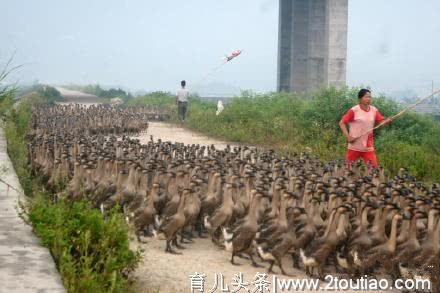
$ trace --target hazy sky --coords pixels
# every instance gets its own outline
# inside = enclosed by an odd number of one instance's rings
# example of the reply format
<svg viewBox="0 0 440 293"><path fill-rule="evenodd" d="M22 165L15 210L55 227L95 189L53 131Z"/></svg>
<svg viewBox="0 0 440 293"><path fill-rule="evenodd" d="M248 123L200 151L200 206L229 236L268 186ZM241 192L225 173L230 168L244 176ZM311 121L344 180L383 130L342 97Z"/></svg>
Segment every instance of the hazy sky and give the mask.
<svg viewBox="0 0 440 293"><path fill-rule="evenodd" d="M15 51L14 63L24 65L12 78L25 82L36 80L48 83L98 83L106 85L120 85L133 90L174 90L181 79L186 79L190 85L198 82L208 73L222 62L222 57L227 53L239 48L244 50L242 56L218 70L204 80L202 84L218 83L258 91L271 91L276 89L276 73L278 30L278 0L200 0L172 1L132 0L128 1L104 0L41 0L37 1L13 0L0 0L2 15L0 30L0 62L4 63ZM422 95L430 91L432 79L440 88L440 0L349 0L348 66L347 73L349 85L370 85L377 91L387 92L413 90Z"/></svg>

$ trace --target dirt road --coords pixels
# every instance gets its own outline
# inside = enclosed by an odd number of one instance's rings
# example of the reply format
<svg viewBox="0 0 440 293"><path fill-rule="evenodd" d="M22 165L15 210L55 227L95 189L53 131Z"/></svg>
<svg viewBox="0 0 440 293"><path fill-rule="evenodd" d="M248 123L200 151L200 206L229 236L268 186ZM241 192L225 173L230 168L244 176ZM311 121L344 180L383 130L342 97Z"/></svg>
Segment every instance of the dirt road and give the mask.
<svg viewBox="0 0 440 293"><path fill-rule="evenodd" d="M100 103L102 102L102 99L98 96L78 91L70 90L60 87L55 87L60 93L60 94L65 100L65 102L61 102L60 104L78 103L86 105Z"/></svg>
<svg viewBox="0 0 440 293"><path fill-rule="evenodd" d="M164 141L178 142L186 144L194 144L209 145L213 144L220 149L224 149L228 143L228 142L218 140L210 138L202 134L187 130L187 129L173 125L173 124L161 122L149 122L149 125L147 133L139 137L141 143L148 143L151 134L155 140L160 139ZM232 145L236 145L233 142Z"/></svg>

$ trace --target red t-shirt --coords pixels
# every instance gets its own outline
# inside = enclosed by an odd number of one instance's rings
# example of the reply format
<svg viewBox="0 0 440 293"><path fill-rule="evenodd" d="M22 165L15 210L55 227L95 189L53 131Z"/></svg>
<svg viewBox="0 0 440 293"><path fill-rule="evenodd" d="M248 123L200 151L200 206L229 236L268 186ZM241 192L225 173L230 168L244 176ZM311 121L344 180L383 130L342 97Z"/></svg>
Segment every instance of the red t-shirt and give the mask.
<svg viewBox="0 0 440 293"><path fill-rule="evenodd" d="M361 108L360 105L356 105L347 111L347 112L342 118L342 122L345 124L349 123L350 127L350 136L356 137L360 135L369 129L373 128L375 123L380 123L385 119L379 111L378 109L371 105L368 111ZM370 132L366 138L362 137L354 142L348 144L348 148L353 150L360 151L370 151L374 150L373 145L373 132Z"/></svg>

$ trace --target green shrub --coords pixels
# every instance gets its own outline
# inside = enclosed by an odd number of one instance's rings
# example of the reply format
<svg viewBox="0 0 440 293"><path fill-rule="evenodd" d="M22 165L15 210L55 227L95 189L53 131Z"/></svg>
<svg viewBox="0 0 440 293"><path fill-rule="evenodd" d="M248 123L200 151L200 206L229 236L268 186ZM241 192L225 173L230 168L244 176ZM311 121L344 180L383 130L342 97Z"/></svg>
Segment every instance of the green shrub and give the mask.
<svg viewBox="0 0 440 293"><path fill-rule="evenodd" d="M33 201L31 208L30 219L34 225L34 229L45 245L51 248L52 255L56 261L65 285L69 292L124 292L127 288L126 274L135 268L140 256L129 249L128 229L124 219L116 206L105 219L99 210L95 209L87 202L81 202L67 203L61 200L52 205L47 194L42 194Z"/></svg>

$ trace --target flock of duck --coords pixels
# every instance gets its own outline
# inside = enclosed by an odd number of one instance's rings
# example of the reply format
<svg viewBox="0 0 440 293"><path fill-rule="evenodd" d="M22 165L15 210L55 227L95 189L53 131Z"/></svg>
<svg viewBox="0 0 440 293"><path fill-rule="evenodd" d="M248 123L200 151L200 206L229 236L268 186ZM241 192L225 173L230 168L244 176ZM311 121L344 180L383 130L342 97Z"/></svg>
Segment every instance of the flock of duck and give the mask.
<svg viewBox="0 0 440 293"><path fill-rule="evenodd" d="M103 212L116 205L122 207L140 242L153 235L165 241L165 250L171 254L182 248L182 243L191 243L194 237L210 237L213 243L231 252L230 263L235 264L235 257L248 259L254 266L260 266L257 261L270 262L269 273L276 266L286 275L282 259L290 257L294 267L304 269L308 275L324 276L324 272L344 272L352 277L386 272L391 278L414 278L422 276L429 278L438 286L440 273L440 185L429 186L417 181L403 169L393 179L382 169L369 173L364 165L354 165L349 171L342 160L324 164L310 153L282 155L272 150L263 150L244 146L230 147L220 150L213 146L187 145L151 139L146 145L124 134L144 132L148 125L143 109L117 109L105 106L82 107L78 106L39 106L34 112L28 146L30 163L34 173L43 177L48 189L69 200L88 199Z"/></svg>

